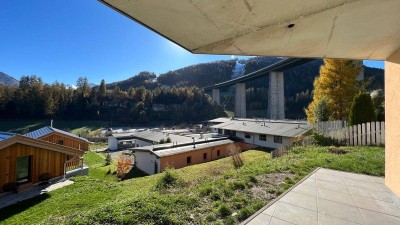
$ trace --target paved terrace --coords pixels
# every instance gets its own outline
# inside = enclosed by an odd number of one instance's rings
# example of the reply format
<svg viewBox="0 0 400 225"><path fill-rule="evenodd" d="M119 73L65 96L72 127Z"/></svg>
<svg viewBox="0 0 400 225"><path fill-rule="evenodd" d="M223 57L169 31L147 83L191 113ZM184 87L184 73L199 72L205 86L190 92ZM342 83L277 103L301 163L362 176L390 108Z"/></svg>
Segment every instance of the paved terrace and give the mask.
<svg viewBox="0 0 400 225"><path fill-rule="evenodd" d="M268 205L263 208L242 224L290 225L294 224L305 225L321 224L332 225L347 225L366 224L371 225L396 224L400 224L400 211L399 200L384 184L384 178L357 174L338 171L320 168L316 170L308 176Z"/></svg>

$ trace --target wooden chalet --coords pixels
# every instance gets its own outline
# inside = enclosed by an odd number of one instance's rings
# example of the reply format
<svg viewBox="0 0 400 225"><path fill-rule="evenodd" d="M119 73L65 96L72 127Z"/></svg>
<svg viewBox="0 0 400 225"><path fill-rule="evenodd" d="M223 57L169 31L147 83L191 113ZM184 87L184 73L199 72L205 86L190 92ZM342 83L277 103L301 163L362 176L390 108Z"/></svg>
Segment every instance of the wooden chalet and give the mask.
<svg viewBox="0 0 400 225"><path fill-rule="evenodd" d="M63 145L58 144L44 140L32 138L25 136L8 133L4 133L0 132L0 193L3 192L2 188L4 184L11 183L15 183L21 186L29 187L36 183L40 182L40 176L47 173L52 177L58 177L63 176L69 171L74 169L83 168L83 159L82 157L85 151ZM51 136L46 137L51 138Z"/></svg>

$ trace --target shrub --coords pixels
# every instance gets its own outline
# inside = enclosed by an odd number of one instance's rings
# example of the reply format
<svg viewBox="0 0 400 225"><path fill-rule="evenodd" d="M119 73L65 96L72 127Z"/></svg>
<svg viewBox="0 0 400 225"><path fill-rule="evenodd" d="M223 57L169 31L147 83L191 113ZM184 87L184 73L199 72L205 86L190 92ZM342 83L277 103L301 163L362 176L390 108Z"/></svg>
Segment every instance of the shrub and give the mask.
<svg viewBox="0 0 400 225"><path fill-rule="evenodd" d="M10 183L5 183L2 188L4 192L9 192L18 193L18 183L14 182L8 182Z"/></svg>
<svg viewBox="0 0 400 225"><path fill-rule="evenodd" d="M227 217L223 220L224 224L229 225L235 224L235 218L233 216L229 216Z"/></svg>
<svg viewBox="0 0 400 225"><path fill-rule="evenodd" d="M240 168L244 163L241 157L241 148L235 144L231 144L228 148L228 154L231 156L232 162L235 168Z"/></svg>
<svg viewBox="0 0 400 225"><path fill-rule="evenodd" d="M173 168L167 168L162 174L162 175L158 180L156 186L157 190L158 189L170 188L176 186L180 183L178 174L177 173Z"/></svg>
<svg viewBox="0 0 400 225"><path fill-rule="evenodd" d="M117 167L116 173L119 180L122 180L124 178L131 168L132 161L125 155L123 154L121 154L117 162L116 168Z"/></svg>
<svg viewBox="0 0 400 225"><path fill-rule="evenodd" d="M312 139L313 145L326 146L340 146L344 144L343 141L339 141L335 139L328 137L327 137L322 134L316 132L312 134Z"/></svg>
<svg viewBox="0 0 400 225"><path fill-rule="evenodd" d="M376 119L376 115L374 106L371 97L368 93L360 93L354 97L349 116L349 124L350 126L369 122L377 120Z"/></svg>
<svg viewBox="0 0 400 225"><path fill-rule="evenodd" d="M219 214L223 217L225 217L229 215L231 215L232 211L226 204L222 203L219 207L218 210Z"/></svg>
<svg viewBox="0 0 400 225"><path fill-rule="evenodd" d="M246 208L242 208L241 211L240 209L237 215L237 218L241 221L246 219L254 213L254 211L248 207L244 207Z"/></svg>
<svg viewBox="0 0 400 225"><path fill-rule="evenodd" d="M239 190L237 189L244 190L246 188L246 184L243 182L238 181L234 181L232 184L232 188L235 190Z"/></svg>
<svg viewBox="0 0 400 225"><path fill-rule="evenodd" d="M110 165L112 161L111 154L109 153L107 153L105 161L105 166Z"/></svg>
<svg viewBox="0 0 400 225"><path fill-rule="evenodd" d="M200 197L201 196L207 196L211 194L213 190L212 186L208 185L204 187L201 187L199 190Z"/></svg>

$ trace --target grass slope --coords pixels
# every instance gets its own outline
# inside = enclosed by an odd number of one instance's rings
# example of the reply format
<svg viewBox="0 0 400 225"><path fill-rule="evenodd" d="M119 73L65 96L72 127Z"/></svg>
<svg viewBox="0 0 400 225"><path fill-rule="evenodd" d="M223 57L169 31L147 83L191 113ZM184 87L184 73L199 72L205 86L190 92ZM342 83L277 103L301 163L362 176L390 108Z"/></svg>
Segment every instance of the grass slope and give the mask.
<svg viewBox="0 0 400 225"><path fill-rule="evenodd" d="M350 152L344 155L330 153L327 147L297 147L287 155L274 159L270 159L270 154L262 151L252 150L242 153L245 165L239 169L235 169L228 158L175 170L169 172L180 181L168 188L160 189L155 188L161 179L166 177L166 173L126 180L122 182L116 182L112 175L107 175L108 167L103 166L104 156L90 153L85 156L86 162L91 166L89 176L74 178L75 184L66 187L19 204L0 210L0 224L189 224L236 224L244 220L270 201L289 188L317 167L322 167L358 173L380 176L384 176L384 147L354 147L344 148Z"/></svg>

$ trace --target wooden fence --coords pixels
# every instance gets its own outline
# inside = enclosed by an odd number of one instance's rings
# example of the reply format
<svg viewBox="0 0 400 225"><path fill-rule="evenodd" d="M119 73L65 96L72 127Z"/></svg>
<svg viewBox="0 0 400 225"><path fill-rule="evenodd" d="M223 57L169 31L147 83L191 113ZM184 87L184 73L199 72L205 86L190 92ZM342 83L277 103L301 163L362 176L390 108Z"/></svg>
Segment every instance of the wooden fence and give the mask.
<svg viewBox="0 0 400 225"><path fill-rule="evenodd" d="M324 132L320 132L327 136L342 142L344 142L346 145L353 146L378 145L385 144L385 122L370 122L361 124Z"/></svg>
<svg viewBox="0 0 400 225"><path fill-rule="evenodd" d="M344 128L348 127L348 125L347 121L337 120L333 121L329 121L319 122L314 125L315 130L320 133L326 134L335 131L340 130Z"/></svg>

